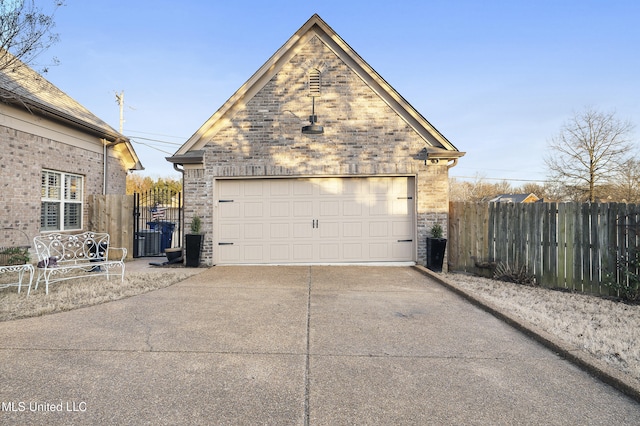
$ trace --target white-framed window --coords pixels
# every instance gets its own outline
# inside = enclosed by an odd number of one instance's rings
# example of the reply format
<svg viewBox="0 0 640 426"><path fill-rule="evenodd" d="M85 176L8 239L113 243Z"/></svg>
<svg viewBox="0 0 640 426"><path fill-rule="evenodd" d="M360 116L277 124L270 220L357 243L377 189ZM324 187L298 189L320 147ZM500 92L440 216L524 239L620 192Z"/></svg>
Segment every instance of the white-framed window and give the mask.
<svg viewBox="0 0 640 426"><path fill-rule="evenodd" d="M55 231L78 230L82 229L83 195L83 176L67 173L48 170L43 170L41 184L41 231Z"/></svg>

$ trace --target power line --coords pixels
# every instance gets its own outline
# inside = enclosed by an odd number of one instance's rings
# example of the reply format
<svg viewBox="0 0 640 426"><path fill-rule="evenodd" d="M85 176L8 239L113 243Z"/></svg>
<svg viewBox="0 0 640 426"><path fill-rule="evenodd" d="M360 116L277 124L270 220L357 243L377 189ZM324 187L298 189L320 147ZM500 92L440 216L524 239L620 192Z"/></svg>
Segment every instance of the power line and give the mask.
<svg viewBox="0 0 640 426"><path fill-rule="evenodd" d="M450 176L450 178L472 179L477 180L492 180L503 181L526 182L538 182L547 183L551 181L545 179L524 179L502 178L494 178L481 176Z"/></svg>
<svg viewBox="0 0 640 426"><path fill-rule="evenodd" d="M165 154L172 155L175 153L165 151L157 147L147 143L141 142L131 139L129 139L133 142L137 144L145 146L163 153Z"/></svg>
<svg viewBox="0 0 640 426"><path fill-rule="evenodd" d="M141 131L133 130L129 130L126 132L131 133L137 133L155 136L161 136L166 137L179 139L183 140L187 140L188 138L181 136L168 135L164 134L154 133Z"/></svg>
<svg viewBox="0 0 640 426"><path fill-rule="evenodd" d="M130 138L132 138L149 141L161 143L174 146L180 146L184 144L180 143L166 141L155 139L141 137L135 136L130 136Z"/></svg>

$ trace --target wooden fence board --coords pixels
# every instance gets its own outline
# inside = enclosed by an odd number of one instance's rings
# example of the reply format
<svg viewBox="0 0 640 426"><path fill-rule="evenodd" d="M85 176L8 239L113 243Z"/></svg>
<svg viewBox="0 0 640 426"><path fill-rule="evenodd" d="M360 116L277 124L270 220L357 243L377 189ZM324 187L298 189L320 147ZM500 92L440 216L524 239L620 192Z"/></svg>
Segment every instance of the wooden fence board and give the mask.
<svg viewBox="0 0 640 426"><path fill-rule="evenodd" d="M576 255L575 250L575 242L574 237L576 226L576 205L572 203L563 203L564 207L565 221L565 236L564 240L566 245L565 250L565 288L572 288L574 284L574 260Z"/></svg>
<svg viewBox="0 0 640 426"><path fill-rule="evenodd" d="M567 285L566 280L566 246L567 226L566 203L561 203L557 205L558 211L557 218L558 222L557 229L557 265L556 282L555 286L559 288L566 288Z"/></svg>
<svg viewBox="0 0 640 426"><path fill-rule="evenodd" d="M474 258L483 261L490 260L507 263L514 267L525 265L541 285L595 293L606 293L607 289L602 284L608 273L620 274L616 264L616 259L640 248L640 206L632 204L616 204L538 203L517 205L494 203L450 203L450 250L457 253L450 253L450 270L470 272L474 270Z"/></svg>
<svg viewBox="0 0 640 426"><path fill-rule="evenodd" d="M133 206L133 196L129 195L118 195L111 194L107 195L96 195L89 197L89 220L88 229L92 231L109 233L110 237L110 243L112 247L123 247L127 249L127 258L132 258L133 254L133 238L131 234L133 227L133 220L132 216Z"/></svg>

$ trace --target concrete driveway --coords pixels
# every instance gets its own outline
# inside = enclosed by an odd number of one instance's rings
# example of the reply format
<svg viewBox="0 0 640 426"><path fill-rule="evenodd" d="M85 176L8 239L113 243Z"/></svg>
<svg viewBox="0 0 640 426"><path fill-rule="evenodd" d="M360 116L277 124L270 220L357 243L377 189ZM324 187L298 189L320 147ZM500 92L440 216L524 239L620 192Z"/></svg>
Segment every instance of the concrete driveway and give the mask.
<svg viewBox="0 0 640 426"><path fill-rule="evenodd" d="M405 424L639 424L640 405L414 270L402 267L300 267L215 267L174 286L132 298L51 316L0 323L0 424L275 424L280 425Z"/></svg>

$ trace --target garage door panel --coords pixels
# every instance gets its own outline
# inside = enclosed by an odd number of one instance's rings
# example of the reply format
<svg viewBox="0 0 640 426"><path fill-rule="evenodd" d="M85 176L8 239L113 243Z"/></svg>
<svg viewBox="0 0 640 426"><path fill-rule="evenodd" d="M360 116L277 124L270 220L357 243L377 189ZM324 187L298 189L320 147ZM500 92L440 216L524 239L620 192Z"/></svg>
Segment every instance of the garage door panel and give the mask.
<svg viewBox="0 0 640 426"><path fill-rule="evenodd" d="M314 260L314 248L313 244L309 243L307 244L293 244L293 252L294 260L298 262L310 262Z"/></svg>
<svg viewBox="0 0 640 426"><path fill-rule="evenodd" d="M314 229L310 219L309 221L300 222L296 222L292 224L293 232L293 239L304 239L311 240L313 237Z"/></svg>
<svg viewBox="0 0 640 426"><path fill-rule="evenodd" d="M319 215L322 217L336 217L340 216L340 200L333 200L329 201L320 201L320 210Z"/></svg>
<svg viewBox="0 0 640 426"><path fill-rule="evenodd" d="M246 183L243 187L242 195L246 197L257 198L263 198L265 194L264 193L264 181L254 180L256 181L246 181Z"/></svg>
<svg viewBox="0 0 640 426"><path fill-rule="evenodd" d="M378 194L385 195L390 192L390 178L371 178L368 180L369 184L369 194Z"/></svg>
<svg viewBox="0 0 640 426"><path fill-rule="evenodd" d="M393 221L392 224L392 237L400 237L411 238L413 231L413 226L411 222L405 221Z"/></svg>
<svg viewBox="0 0 640 426"><path fill-rule="evenodd" d="M319 189L319 196L327 196L331 197L337 194L341 194L343 190L343 179L339 178L326 178L322 179L318 179L314 180L315 184Z"/></svg>
<svg viewBox="0 0 640 426"><path fill-rule="evenodd" d="M345 238L355 238L359 239L363 237L362 228L362 223L358 222L349 222L347 223L343 223L343 229L342 236Z"/></svg>
<svg viewBox="0 0 640 426"><path fill-rule="evenodd" d="M389 215L392 211L392 207L391 207L389 202L385 199L373 199L369 208L369 212L371 216L385 216Z"/></svg>
<svg viewBox="0 0 640 426"><path fill-rule="evenodd" d="M380 261L389 259L389 250L388 248L389 244L384 242L378 243L368 243L369 255L370 260L376 260Z"/></svg>
<svg viewBox="0 0 640 426"><path fill-rule="evenodd" d="M320 261L325 262L332 262L340 260L340 246L338 242L331 243L321 243L319 246L319 253Z"/></svg>
<svg viewBox="0 0 640 426"><path fill-rule="evenodd" d="M347 260L357 261L363 258L363 243L344 243L343 246L343 258Z"/></svg>
<svg viewBox="0 0 640 426"><path fill-rule="evenodd" d="M274 179L265 181L269 187L269 195L277 197L288 196L290 193L290 182L286 179Z"/></svg>
<svg viewBox="0 0 640 426"><path fill-rule="evenodd" d="M391 247L392 253L392 260L402 259L406 259L407 257L412 255L413 245L407 242L395 242L397 243L392 243Z"/></svg>
<svg viewBox="0 0 640 426"><path fill-rule="evenodd" d="M260 218L264 216L263 206L263 202L246 202L243 204L244 210L243 208L245 218ZM233 202L235 203L226 203L235 205L240 203Z"/></svg>
<svg viewBox="0 0 640 426"><path fill-rule="evenodd" d="M240 247L232 245L218 245L218 255L222 263L237 263L240 259Z"/></svg>
<svg viewBox="0 0 640 426"><path fill-rule="evenodd" d="M231 239L235 240L241 238L241 234L240 230L241 228L240 224L226 224L220 227L220 232L219 232L221 240Z"/></svg>
<svg viewBox="0 0 640 426"><path fill-rule="evenodd" d="M285 201L281 201L279 202L272 202L269 204L270 208L270 218L285 218L291 216L290 209L290 203Z"/></svg>
<svg viewBox="0 0 640 426"><path fill-rule="evenodd" d="M254 240L258 239L260 240L264 238L264 234L263 230L264 226L262 223L244 223L244 239Z"/></svg>
<svg viewBox="0 0 640 426"><path fill-rule="evenodd" d="M264 248L262 244L258 244L254 245L248 244L241 248L245 251L243 257L247 263L261 263L264 259Z"/></svg>
<svg viewBox="0 0 640 426"><path fill-rule="evenodd" d="M216 243L220 242L225 245L216 245L215 261L225 264L244 263L306 263L323 262L327 263L381 261L410 261L415 258L414 179L405 177L382 177L378 178L295 178L240 180L221 180L217 181L218 201Z"/></svg>
<svg viewBox="0 0 640 426"><path fill-rule="evenodd" d="M363 210L363 203L353 200L347 200L343 202L343 216L362 216Z"/></svg>
<svg viewBox="0 0 640 426"><path fill-rule="evenodd" d="M369 222L369 237L389 237L389 226L388 222L384 221L378 221L374 222Z"/></svg>
<svg viewBox="0 0 640 426"><path fill-rule="evenodd" d="M314 184L310 180L306 179L300 179L292 182L293 192L294 196L312 196L314 193Z"/></svg>
<svg viewBox="0 0 640 426"><path fill-rule="evenodd" d="M270 258L272 261L281 262L287 262L291 260L290 249L289 244L269 244L269 248Z"/></svg>
<svg viewBox="0 0 640 426"><path fill-rule="evenodd" d="M343 179L342 194L348 196L358 196L363 194L363 185L364 179Z"/></svg>
<svg viewBox="0 0 640 426"><path fill-rule="evenodd" d="M233 219L238 218L242 216L240 213L241 204L239 203L228 202L219 203L219 214L221 218L226 219Z"/></svg>
<svg viewBox="0 0 640 426"><path fill-rule="evenodd" d="M320 221L318 227L320 238L340 238L340 223L338 222Z"/></svg>
<svg viewBox="0 0 640 426"><path fill-rule="evenodd" d="M302 201L294 201L293 206L293 217L298 218L303 217L312 218L314 211L314 204L313 200L306 200Z"/></svg>
<svg viewBox="0 0 640 426"><path fill-rule="evenodd" d="M290 239L290 225L287 223L272 223L268 224L269 228L269 239Z"/></svg>
<svg viewBox="0 0 640 426"><path fill-rule="evenodd" d="M391 202L392 206L391 210L391 214L395 216L404 216L408 215L410 211L413 211L413 200L404 199L400 198L400 199L397 198Z"/></svg>
<svg viewBox="0 0 640 426"><path fill-rule="evenodd" d="M223 198L231 197L240 195L241 181L225 181L223 185L218 186L218 189L220 197Z"/></svg>

